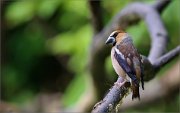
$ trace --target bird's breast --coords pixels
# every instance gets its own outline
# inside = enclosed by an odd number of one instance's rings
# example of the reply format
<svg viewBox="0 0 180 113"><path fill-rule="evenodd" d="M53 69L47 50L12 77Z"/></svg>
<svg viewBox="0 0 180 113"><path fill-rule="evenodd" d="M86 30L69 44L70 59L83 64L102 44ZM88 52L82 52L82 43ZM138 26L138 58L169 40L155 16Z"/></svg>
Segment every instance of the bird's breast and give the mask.
<svg viewBox="0 0 180 113"><path fill-rule="evenodd" d="M123 77L123 78L127 77L124 75L126 75L124 71L121 67L117 61L114 56L115 52L115 48L113 47L111 50L111 58L113 67L115 71L118 75Z"/></svg>

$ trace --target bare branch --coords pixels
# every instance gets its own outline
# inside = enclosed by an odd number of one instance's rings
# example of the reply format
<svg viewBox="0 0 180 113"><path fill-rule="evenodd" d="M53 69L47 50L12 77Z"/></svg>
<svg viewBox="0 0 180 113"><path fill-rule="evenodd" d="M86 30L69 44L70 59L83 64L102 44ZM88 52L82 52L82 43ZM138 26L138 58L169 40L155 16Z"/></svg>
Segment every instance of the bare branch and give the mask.
<svg viewBox="0 0 180 113"><path fill-rule="evenodd" d="M89 6L90 6L91 18L93 25L94 30L94 34L96 34L102 30L103 26L102 16L102 12L101 1L99 0L100 1L96 1L88 0Z"/></svg>
<svg viewBox="0 0 180 113"><path fill-rule="evenodd" d="M128 82L121 83L125 80L121 80L123 79L119 77L117 81L116 81L114 85L110 90L103 100L96 104L94 107L92 112L94 113L98 113L113 112L111 111L117 108L113 108L117 106L117 105L124 96L125 95L126 95L130 86L130 83ZM122 95L119 95L120 94Z"/></svg>
<svg viewBox="0 0 180 113"><path fill-rule="evenodd" d="M158 59L156 61L154 64L152 64L155 69L156 67L156 71L157 70L161 67L168 63L169 62L173 59L175 59L173 58L180 54L180 46L177 47L164 55Z"/></svg>

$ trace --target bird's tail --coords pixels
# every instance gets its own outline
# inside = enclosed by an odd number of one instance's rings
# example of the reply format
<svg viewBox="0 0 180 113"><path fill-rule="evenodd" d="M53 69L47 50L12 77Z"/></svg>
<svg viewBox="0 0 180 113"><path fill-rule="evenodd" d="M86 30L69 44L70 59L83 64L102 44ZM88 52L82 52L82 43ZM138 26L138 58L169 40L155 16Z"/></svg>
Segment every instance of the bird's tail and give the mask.
<svg viewBox="0 0 180 113"><path fill-rule="evenodd" d="M132 87L131 85L132 91L132 101L134 98L138 98L140 101L139 89L139 85L136 85L133 81L132 83Z"/></svg>

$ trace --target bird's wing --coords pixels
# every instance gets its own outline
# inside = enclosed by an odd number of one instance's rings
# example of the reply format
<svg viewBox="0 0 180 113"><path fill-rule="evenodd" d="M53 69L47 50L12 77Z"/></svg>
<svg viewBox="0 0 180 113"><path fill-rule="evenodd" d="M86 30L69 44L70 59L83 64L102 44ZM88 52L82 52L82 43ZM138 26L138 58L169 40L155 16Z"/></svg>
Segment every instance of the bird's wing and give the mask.
<svg viewBox="0 0 180 113"><path fill-rule="evenodd" d="M115 53L114 55L116 59L119 64L131 79L137 84L139 84L140 79L141 75L139 72L141 72L140 66L141 64L141 58L137 51L137 50L132 43L132 40L129 38L127 38L124 42L120 44L115 47Z"/></svg>
<svg viewBox="0 0 180 113"><path fill-rule="evenodd" d="M138 85L139 84L139 80L138 82L136 75L135 77L135 72L133 68L132 70L132 68L124 58L122 55L123 54L118 53L120 52L115 51L114 56L117 61L122 68L133 81Z"/></svg>

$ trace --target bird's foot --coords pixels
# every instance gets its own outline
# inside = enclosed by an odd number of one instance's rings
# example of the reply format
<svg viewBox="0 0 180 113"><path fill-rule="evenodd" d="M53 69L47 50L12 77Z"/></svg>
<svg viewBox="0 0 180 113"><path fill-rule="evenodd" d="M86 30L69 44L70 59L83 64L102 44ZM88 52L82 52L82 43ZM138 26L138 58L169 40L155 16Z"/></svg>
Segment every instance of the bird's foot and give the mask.
<svg viewBox="0 0 180 113"><path fill-rule="evenodd" d="M127 81L125 80L121 82L115 82L114 84L118 86L120 86L124 85Z"/></svg>

